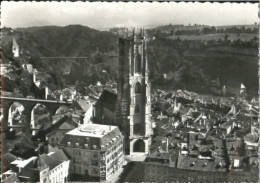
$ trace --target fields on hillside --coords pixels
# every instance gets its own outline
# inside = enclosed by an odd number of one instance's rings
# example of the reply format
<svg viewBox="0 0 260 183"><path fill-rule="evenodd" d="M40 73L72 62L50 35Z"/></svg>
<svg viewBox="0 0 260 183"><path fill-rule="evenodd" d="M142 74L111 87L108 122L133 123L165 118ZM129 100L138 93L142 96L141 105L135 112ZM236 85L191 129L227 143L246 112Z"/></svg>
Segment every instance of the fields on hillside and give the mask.
<svg viewBox="0 0 260 183"><path fill-rule="evenodd" d="M190 35L170 36L167 38L175 40L179 39L184 40L201 40L203 41L214 40L216 41L222 39L220 40L224 40L226 35L227 35L227 40L234 41L240 39L242 41L250 41L258 36L257 34L242 33L238 34L232 33L225 34L227 33L218 33L214 34L198 35Z"/></svg>

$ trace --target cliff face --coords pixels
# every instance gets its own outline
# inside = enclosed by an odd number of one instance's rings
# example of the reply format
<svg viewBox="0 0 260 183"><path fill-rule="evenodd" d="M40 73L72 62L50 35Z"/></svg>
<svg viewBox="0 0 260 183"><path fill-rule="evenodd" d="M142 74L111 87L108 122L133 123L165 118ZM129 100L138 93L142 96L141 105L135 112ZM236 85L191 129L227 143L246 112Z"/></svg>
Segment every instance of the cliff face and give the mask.
<svg viewBox="0 0 260 183"><path fill-rule="evenodd" d="M51 75L54 85L65 86L68 84L74 84L78 80L86 84L95 83L98 81L104 82L117 79L118 56L118 37L111 32L94 30L88 27L77 25L63 27L57 27L53 26L25 28L18 29L10 35L5 34L6 41L3 45L3 52L5 63L10 61L18 66L24 63L31 63L34 67L45 71ZM162 36L158 36L153 40L149 41L148 46L148 57L150 64L152 83L153 87L161 87L166 89L175 88L179 88L188 89L201 92L212 92L209 88L213 87L218 88L224 85L236 82L243 83L249 88L257 91L258 85L257 71L258 67L258 47L243 41L237 44L229 43L222 41L205 42L196 40L173 40ZM11 44L8 37L15 37L22 53L18 59L13 59L10 52ZM60 57L58 58L43 58L45 57Z"/></svg>

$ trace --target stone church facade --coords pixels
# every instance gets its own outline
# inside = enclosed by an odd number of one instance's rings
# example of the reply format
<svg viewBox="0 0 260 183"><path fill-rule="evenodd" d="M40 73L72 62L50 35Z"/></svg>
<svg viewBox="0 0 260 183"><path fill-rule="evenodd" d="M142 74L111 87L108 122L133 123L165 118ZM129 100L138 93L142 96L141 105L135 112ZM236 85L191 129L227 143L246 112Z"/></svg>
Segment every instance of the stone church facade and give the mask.
<svg viewBox="0 0 260 183"><path fill-rule="evenodd" d="M151 113L151 85L149 79L148 58L147 60L146 47L147 41L145 35L144 29L136 29L132 31L128 31L128 35L118 39L119 48L118 71L117 91L117 95L104 90L96 105L96 116L94 119L94 123L110 125L117 125L124 135L124 148L125 154L143 153L148 154L150 149L152 132ZM105 112L110 111L114 114L113 117Z"/></svg>
<svg viewBox="0 0 260 183"><path fill-rule="evenodd" d="M148 154L151 143L152 128L151 127L151 86L148 75L149 75L148 63L146 51L146 41L144 29L133 30L133 31L131 36L126 38L119 38L119 65L118 90L118 95L116 107L116 120L119 125L125 136L125 150L127 154L139 153L143 153Z"/></svg>

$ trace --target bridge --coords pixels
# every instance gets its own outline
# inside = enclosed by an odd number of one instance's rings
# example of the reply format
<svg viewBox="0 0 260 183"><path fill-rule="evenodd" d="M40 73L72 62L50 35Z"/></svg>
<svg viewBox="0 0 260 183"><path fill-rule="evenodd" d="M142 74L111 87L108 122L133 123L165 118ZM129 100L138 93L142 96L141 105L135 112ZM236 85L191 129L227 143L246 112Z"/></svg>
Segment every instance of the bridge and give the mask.
<svg viewBox="0 0 260 183"><path fill-rule="evenodd" d="M62 101L50 100L34 99L24 98L6 97L2 96L1 99L1 106L3 109L3 114L2 129L15 128L27 127L31 129L31 127L35 127L34 121L32 117L33 115L34 117L34 112L35 108L39 106L43 106L50 115L51 116L53 116L59 108L63 106L66 107L70 106L74 103L70 102ZM16 103L17 106L18 104L21 109L22 107L22 113L25 117L24 121L26 122L23 124L14 124L13 121L12 110L16 107L18 107L13 104Z"/></svg>

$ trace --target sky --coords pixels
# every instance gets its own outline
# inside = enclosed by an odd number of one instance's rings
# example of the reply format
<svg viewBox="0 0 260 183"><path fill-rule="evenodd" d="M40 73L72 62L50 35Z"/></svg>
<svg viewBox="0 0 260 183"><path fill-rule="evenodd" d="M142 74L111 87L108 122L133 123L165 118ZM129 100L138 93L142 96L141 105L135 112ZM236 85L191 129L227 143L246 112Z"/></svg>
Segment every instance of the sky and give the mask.
<svg viewBox="0 0 260 183"><path fill-rule="evenodd" d="M187 3L183 2L179 3L174 2L166 3L168 2L162 3L155 2L151 3L147 2L142 3L108 2L25 2L11 2L5 1L1 3L1 27L11 27L13 28L22 27L41 26L52 25L62 26L79 24L97 29L104 30L114 27L133 26L148 28L169 24L182 24L186 25L191 24L219 25L230 25L253 24L258 21L258 3L202 3Z"/></svg>

